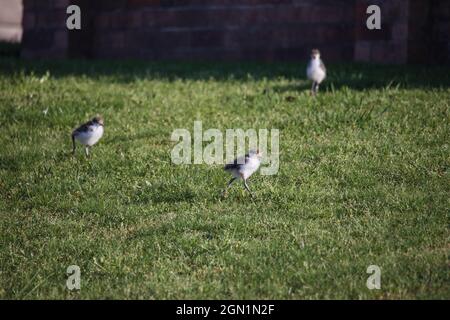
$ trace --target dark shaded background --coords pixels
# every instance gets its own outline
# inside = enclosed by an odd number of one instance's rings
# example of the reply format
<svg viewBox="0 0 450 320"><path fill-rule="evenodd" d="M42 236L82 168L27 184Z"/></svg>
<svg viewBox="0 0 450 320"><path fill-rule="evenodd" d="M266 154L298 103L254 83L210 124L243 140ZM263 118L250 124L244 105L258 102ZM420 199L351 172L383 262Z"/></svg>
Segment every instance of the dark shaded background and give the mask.
<svg viewBox="0 0 450 320"><path fill-rule="evenodd" d="M448 63L450 59L450 0L254 0L243 1L217 0L24 0L22 56L28 58L133 58L157 60L268 61L304 61L312 47L319 47L327 61L352 61L386 63ZM82 31L69 31L66 27L66 7L71 4L80 5L82 13ZM366 7L371 4L378 4L382 11L382 30L370 31L366 29Z"/></svg>

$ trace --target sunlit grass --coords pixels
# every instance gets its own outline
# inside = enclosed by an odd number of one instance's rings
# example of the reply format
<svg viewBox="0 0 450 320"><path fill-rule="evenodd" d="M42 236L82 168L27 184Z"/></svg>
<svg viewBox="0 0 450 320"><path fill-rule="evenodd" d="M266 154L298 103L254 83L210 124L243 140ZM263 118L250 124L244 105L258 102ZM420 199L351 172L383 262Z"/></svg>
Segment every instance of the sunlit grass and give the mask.
<svg viewBox="0 0 450 320"><path fill-rule="evenodd" d="M329 78L316 99L310 98L302 64L207 64L122 62L35 62L4 59L0 64L0 298L18 298L128 298L161 299L167 298L298 299L325 298L450 298L448 259L448 230L450 182L449 175L450 70L443 68L352 65L329 65ZM241 185L234 185L225 201L219 195L229 178L219 165L172 165L170 158L172 131L177 128L193 129L194 120L202 120L204 128L280 129L280 172L274 176L254 175L249 182L257 197L253 203ZM81 150L72 158L70 130L98 113L105 117L105 135L87 160ZM81 266L81 291L71 292L66 289L66 270L69 265ZM381 290L367 290L368 265L379 265L382 271Z"/></svg>

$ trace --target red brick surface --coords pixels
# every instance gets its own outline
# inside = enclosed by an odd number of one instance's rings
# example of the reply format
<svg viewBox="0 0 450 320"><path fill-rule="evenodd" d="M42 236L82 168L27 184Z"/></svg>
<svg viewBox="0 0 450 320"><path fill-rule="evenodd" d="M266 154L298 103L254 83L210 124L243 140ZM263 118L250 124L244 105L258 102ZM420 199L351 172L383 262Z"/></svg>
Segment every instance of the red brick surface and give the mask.
<svg viewBox="0 0 450 320"><path fill-rule="evenodd" d="M428 1L410 0L251 0L243 1L227 0L24 0L25 10L23 20L24 30L23 55L29 57L46 57L47 53L52 56L65 57L122 58L204 60L303 60L308 57L309 49L319 47L328 61L368 61L390 63L419 62L423 58L425 45L441 51L442 59L448 59L449 50L450 0L434 0L438 8L431 8ZM82 31L68 31L65 27L65 7L70 4L80 5L82 13ZM371 4L378 4L382 10L382 30L369 31L366 27L366 7ZM424 42L426 35L425 29L434 35Z"/></svg>

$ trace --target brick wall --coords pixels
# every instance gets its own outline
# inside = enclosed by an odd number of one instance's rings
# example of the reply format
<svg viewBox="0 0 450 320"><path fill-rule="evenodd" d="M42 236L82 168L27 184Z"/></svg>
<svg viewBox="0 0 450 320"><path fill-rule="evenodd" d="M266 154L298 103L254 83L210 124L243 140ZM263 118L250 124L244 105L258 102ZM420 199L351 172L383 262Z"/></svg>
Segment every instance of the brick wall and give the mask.
<svg viewBox="0 0 450 320"><path fill-rule="evenodd" d="M26 58L64 58L68 56L69 34L66 25L66 8L72 2L69 0L23 0L23 4L24 8L22 24L23 28L22 49L22 56Z"/></svg>
<svg viewBox="0 0 450 320"><path fill-rule="evenodd" d="M448 59L448 11L450 0L433 0L441 6L437 9L427 5L419 5L429 1L417 0L251 0L244 1L226 0L24 0L24 25L23 57L79 57L102 58L126 58L196 60L304 60L311 48L319 47L328 61L367 61L393 63L420 62L426 51L424 42L416 40L426 39ZM70 4L80 5L82 13L82 31L68 31L65 27L65 8ZM368 31L366 27L366 9L368 4L379 4L382 10L382 31ZM432 40L424 35L425 26L435 31L436 37ZM413 25L412 21L420 21L421 26Z"/></svg>
<svg viewBox="0 0 450 320"><path fill-rule="evenodd" d="M450 0L392 0L388 2L383 0L359 0L356 7L357 13L357 21L362 22L368 4L378 4L382 9L382 21L383 29L379 31L369 31L361 25L356 27L355 52L355 60L360 61L405 63L450 62Z"/></svg>
<svg viewBox="0 0 450 320"><path fill-rule="evenodd" d="M450 1L446 0L433 0L431 7L431 21L429 31L424 37L430 37L430 50L427 50L428 54L427 55L428 58L434 58L438 60L443 62L450 63Z"/></svg>
<svg viewBox="0 0 450 320"><path fill-rule="evenodd" d="M314 6L315 0L293 1L280 0L238 1L215 0L205 1L178 1L128 0L130 1L101 2L96 5L97 14L94 24L94 38L93 57L123 57L160 59L235 60L279 60L283 59L294 60L304 56L311 46L320 46L327 51L329 59L352 58L353 19L352 0L323 1L322 6Z"/></svg>
<svg viewBox="0 0 450 320"><path fill-rule="evenodd" d="M355 46L354 57L356 61L383 63L381 62L398 63L402 63L407 61L407 53L409 5L409 1L405 0L392 0L388 1L382 0L361 0L356 3L355 9L356 11L355 36ZM382 30L369 30L366 26L367 15L366 10L368 6L373 4L378 5L381 9Z"/></svg>

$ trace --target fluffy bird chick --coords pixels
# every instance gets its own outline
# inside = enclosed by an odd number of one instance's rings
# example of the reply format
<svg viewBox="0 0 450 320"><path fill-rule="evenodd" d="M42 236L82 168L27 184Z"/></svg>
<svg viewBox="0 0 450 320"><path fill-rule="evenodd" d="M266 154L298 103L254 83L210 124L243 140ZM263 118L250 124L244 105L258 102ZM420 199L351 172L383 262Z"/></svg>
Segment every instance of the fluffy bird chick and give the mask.
<svg viewBox="0 0 450 320"><path fill-rule="evenodd" d="M96 144L102 136L104 131L104 122L102 117L96 116L91 120L83 124L72 132L73 154L75 154L76 144L75 140L85 146L85 150L86 156L89 156L89 148Z"/></svg>
<svg viewBox="0 0 450 320"><path fill-rule="evenodd" d="M247 184L247 180L253 173L257 171L260 166L261 162L262 154L257 149L256 151L252 150L247 154L243 157L240 157L234 160L233 163L226 164L224 169L232 174L233 178L229 181L226 188L223 193L224 196L226 196L228 188L238 179L242 179L246 190L250 193L250 194L253 199L253 195L249 188Z"/></svg>
<svg viewBox="0 0 450 320"><path fill-rule="evenodd" d="M311 90L311 94L315 96L318 92L320 83L326 78L326 70L325 66L320 57L320 53L318 49L313 49L311 52L311 58L308 64L307 69L307 78L313 82Z"/></svg>

